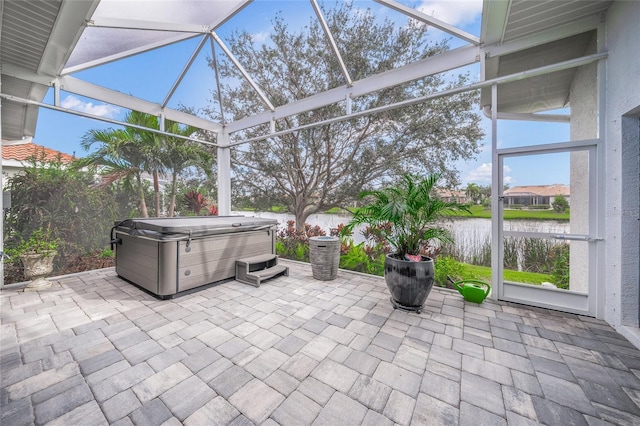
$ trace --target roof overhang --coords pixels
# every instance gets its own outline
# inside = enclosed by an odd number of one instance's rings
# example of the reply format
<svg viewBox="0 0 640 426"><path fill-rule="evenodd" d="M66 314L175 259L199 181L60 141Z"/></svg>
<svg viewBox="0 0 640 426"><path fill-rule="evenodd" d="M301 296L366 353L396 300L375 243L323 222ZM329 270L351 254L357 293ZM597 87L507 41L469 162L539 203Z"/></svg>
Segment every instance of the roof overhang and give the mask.
<svg viewBox="0 0 640 426"><path fill-rule="evenodd" d="M48 90L49 84L62 70L82 32L83 23L93 13L100 0L89 0L81 2L73 2L58 0L51 0L36 3L12 0L5 0L0 7L1 24L0 43L0 61L2 66L1 87L3 93L34 101L42 101ZM39 107L7 101L3 102L2 115L2 139L18 139L34 135ZM14 72L17 68L40 77L36 79L25 79L23 74Z"/></svg>
<svg viewBox="0 0 640 426"><path fill-rule="evenodd" d="M484 79L489 80L535 68L544 67L597 53L596 46L596 31L603 21L603 15L611 4L612 0L594 1L565 1L543 2L532 0L514 0L506 1L484 0L483 19L481 38L484 42ZM568 68L546 74L500 85L498 89L498 111L505 113L533 113L567 107L570 88L577 68ZM491 87L481 90L481 105L486 106L491 104Z"/></svg>

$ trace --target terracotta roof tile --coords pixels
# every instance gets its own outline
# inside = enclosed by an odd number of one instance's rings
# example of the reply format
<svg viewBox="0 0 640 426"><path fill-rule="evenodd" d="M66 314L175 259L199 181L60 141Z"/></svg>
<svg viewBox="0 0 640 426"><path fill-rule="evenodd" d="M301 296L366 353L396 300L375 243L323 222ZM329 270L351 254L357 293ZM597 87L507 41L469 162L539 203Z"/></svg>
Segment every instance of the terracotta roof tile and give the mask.
<svg viewBox="0 0 640 426"><path fill-rule="evenodd" d="M71 162L76 158L71 155L65 153L32 143L2 146L2 159L10 160L24 161L36 156L36 159L40 159L44 155L44 160L49 162L56 161L59 157L61 162L66 164Z"/></svg>
<svg viewBox="0 0 640 426"><path fill-rule="evenodd" d="M439 197L448 198L454 197L459 198L467 197L464 191L455 190L443 189L437 189L436 191Z"/></svg>
<svg viewBox="0 0 640 426"><path fill-rule="evenodd" d="M570 188L568 185L558 184L554 184L552 185L524 186L518 186L508 189L504 191L504 195L513 195L511 196L527 194L541 196L559 196L557 195L570 196Z"/></svg>

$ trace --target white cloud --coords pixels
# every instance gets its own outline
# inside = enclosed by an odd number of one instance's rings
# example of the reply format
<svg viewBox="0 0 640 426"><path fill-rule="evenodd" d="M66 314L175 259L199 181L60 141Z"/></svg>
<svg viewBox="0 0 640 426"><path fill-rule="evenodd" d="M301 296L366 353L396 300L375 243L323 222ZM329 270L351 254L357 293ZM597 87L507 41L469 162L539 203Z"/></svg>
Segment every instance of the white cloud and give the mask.
<svg viewBox="0 0 640 426"><path fill-rule="evenodd" d="M511 176L504 176L503 180L503 184L511 186L513 186L513 184L517 183L517 180Z"/></svg>
<svg viewBox="0 0 640 426"><path fill-rule="evenodd" d="M256 33L253 33L251 36L252 42L255 44L262 44L269 39L269 32L260 32Z"/></svg>
<svg viewBox="0 0 640 426"><path fill-rule="evenodd" d="M428 15L455 26L461 26L475 22L481 16L483 0L434 0L436 1L424 0L416 9Z"/></svg>
<svg viewBox="0 0 640 426"><path fill-rule="evenodd" d="M467 182L477 183L480 184L491 183L491 179L492 167L491 163L484 163L475 169L469 172L464 180Z"/></svg>
<svg viewBox="0 0 640 426"><path fill-rule="evenodd" d="M474 183L484 185L491 184L492 176L492 163L484 163L479 166L468 173L464 179L464 182L470 183ZM511 185L516 182L516 179L509 175L511 172L511 168L508 166L504 166L503 175L503 183L506 184Z"/></svg>
<svg viewBox="0 0 640 426"><path fill-rule="evenodd" d="M61 103L61 107L65 108L94 115L109 118L115 118L120 114L120 109L112 105L104 104L100 104L96 105L91 102L85 102L69 94Z"/></svg>

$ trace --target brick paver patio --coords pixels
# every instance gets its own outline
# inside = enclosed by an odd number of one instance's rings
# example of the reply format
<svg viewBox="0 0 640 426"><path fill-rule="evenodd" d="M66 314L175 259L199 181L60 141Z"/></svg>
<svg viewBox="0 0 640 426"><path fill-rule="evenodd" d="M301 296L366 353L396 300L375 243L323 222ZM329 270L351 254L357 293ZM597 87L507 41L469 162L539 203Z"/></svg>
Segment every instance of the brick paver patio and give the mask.
<svg viewBox="0 0 640 426"><path fill-rule="evenodd" d="M313 280L309 265L287 262L291 275L271 280L256 288L233 281L167 301L160 301L118 278L112 268L56 279L51 289L39 292L1 291L1 424L14 426L32 424L75 425L212 425L223 424L306 425L364 425L421 424L464 425L535 424L570 425L640 424L640 352L603 321L517 305L489 302L480 305L465 303L458 293L434 288L421 315L392 310L383 279L340 271L337 280L326 282Z"/></svg>

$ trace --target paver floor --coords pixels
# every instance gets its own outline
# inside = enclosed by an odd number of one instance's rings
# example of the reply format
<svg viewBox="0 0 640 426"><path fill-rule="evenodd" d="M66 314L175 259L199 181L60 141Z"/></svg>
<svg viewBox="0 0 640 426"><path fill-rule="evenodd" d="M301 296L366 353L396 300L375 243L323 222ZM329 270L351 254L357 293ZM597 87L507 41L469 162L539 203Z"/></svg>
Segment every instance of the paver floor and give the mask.
<svg viewBox="0 0 640 426"><path fill-rule="evenodd" d="M457 292L434 288L421 315L393 310L383 279L340 271L335 281L314 281L309 265L283 261L290 267L290 276L268 281L258 288L232 281L167 301L158 300L118 278L112 268L55 279L52 288L43 292L1 291L0 424L13 426L33 424L72 425L250 425L376 425L409 424L476 425L525 424L576 425L640 425L640 352L602 320L486 300L482 305L466 303Z"/></svg>

